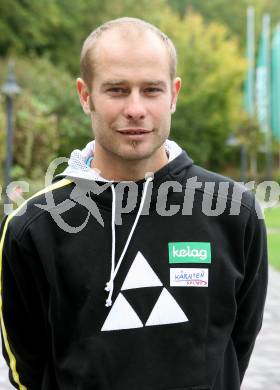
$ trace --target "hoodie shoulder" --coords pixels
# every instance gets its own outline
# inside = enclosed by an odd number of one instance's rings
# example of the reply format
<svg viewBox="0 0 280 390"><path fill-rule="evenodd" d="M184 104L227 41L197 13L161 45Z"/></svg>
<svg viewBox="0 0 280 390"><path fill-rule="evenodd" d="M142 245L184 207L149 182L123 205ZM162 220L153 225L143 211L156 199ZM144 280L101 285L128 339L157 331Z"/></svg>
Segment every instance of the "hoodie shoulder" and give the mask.
<svg viewBox="0 0 280 390"><path fill-rule="evenodd" d="M235 201L240 202L242 206L250 210L254 207L257 202L251 188L247 188L244 183L238 182L228 177L208 170L197 165L193 164L187 171L187 175L185 177L185 181L195 177L198 183L202 183L201 187L197 190L208 194L214 197L226 196L229 201Z"/></svg>
<svg viewBox="0 0 280 390"><path fill-rule="evenodd" d="M29 198L25 200L22 204L5 218L2 223L4 225L9 225L9 229L11 229L15 237L20 238L27 227L36 219L42 214L53 207L62 202L69 198L70 192L73 188L73 182L68 179L64 179L57 181L39 191Z"/></svg>

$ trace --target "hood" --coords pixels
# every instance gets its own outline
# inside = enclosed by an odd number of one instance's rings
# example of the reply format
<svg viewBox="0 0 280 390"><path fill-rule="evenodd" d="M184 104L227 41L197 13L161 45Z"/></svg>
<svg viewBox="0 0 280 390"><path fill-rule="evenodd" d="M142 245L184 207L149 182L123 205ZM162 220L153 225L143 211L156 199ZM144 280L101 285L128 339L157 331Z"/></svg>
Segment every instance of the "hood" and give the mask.
<svg viewBox="0 0 280 390"><path fill-rule="evenodd" d="M140 217L144 208L145 201L148 196L149 183L153 181L155 187L159 186L162 182L166 181L167 177L173 178L179 174L194 163L187 155L174 141L166 140L164 146L169 159L168 163L155 173L151 172L142 179L135 183L140 187L140 201L135 219L119 259L116 259L115 251L116 247L116 218L117 196L115 187L118 183L106 179L101 176L99 170L90 168L89 162L94 157L95 141L89 142L83 150L74 150L71 154L70 158L68 162L68 166L63 173L56 176L54 180L58 180L63 177L84 179L99 182L108 183L110 189L101 194L103 202L110 201L112 213L111 220L112 240L111 263L111 270L109 279L104 289L108 292L108 298L106 299L105 306L108 307L112 305L112 296L114 288L114 280L122 263Z"/></svg>
<svg viewBox="0 0 280 390"><path fill-rule="evenodd" d="M62 178L60 177L78 178L97 181L100 182L112 182L102 177L102 176L97 168L90 168L88 161L94 157L95 145L95 141L93 140L86 145L85 148L81 150L77 149L73 150L68 161L68 167L60 174L55 177L55 181ZM170 140L166 140L164 145L170 163L182 154L185 156L184 163L180 168L185 168L193 163L193 162L186 154L176 142ZM158 171L160 173L162 169ZM178 165L176 164L178 169Z"/></svg>

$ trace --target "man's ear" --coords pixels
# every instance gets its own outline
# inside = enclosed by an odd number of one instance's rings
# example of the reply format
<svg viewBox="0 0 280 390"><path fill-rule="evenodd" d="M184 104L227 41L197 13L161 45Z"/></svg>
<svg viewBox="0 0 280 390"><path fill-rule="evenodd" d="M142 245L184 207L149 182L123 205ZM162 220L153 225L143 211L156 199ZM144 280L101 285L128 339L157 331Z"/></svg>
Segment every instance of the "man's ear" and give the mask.
<svg viewBox="0 0 280 390"><path fill-rule="evenodd" d="M80 101L82 108L86 115L90 115L91 113L92 104L91 103L91 97L87 87L83 79L82 78L78 78L76 81L76 86Z"/></svg>
<svg viewBox="0 0 280 390"><path fill-rule="evenodd" d="M173 81L172 86L172 94L171 109L171 113L174 113L176 110L176 104L178 96L181 86L181 79L180 77L176 77Z"/></svg>

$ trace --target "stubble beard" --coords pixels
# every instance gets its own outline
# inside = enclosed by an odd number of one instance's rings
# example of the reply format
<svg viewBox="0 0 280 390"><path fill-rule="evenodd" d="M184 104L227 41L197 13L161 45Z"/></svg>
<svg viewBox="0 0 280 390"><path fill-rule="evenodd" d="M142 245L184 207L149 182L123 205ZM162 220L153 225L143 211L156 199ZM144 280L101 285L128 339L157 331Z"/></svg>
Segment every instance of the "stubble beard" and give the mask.
<svg viewBox="0 0 280 390"><path fill-rule="evenodd" d="M138 145L142 141L131 141L125 145L125 149L129 146L130 151L125 153L122 149L123 142L112 142L112 137L114 137L114 132L118 127L116 126L112 127L104 126L102 119L99 118L96 112L92 99L90 100L91 111L93 115L92 121L93 133L95 137L96 142L101 146L103 150L112 155L111 157L133 162L142 161L149 158L157 152L162 146L165 142L169 135L170 131L166 131L165 130L163 134L160 129L154 128L152 132L155 132L156 139L156 143L152 149L148 149L145 153L141 154L137 151ZM94 129L98 129L99 129L97 133ZM114 147L110 147L111 144ZM109 134L112 132L112 135ZM135 127L135 125L131 127Z"/></svg>
<svg viewBox="0 0 280 390"><path fill-rule="evenodd" d="M113 160L117 158L118 159L123 161L132 162L142 161L148 159L156 153L158 149L162 146L166 139L161 140L158 145L156 145L151 149L149 148L145 151L141 151L141 145L138 144L141 143L133 140L129 142L124 145L122 142L118 143L113 143L109 137L100 137L102 138L97 137L96 140L105 152L106 151L109 155L111 155ZM140 150L137 149L140 148Z"/></svg>

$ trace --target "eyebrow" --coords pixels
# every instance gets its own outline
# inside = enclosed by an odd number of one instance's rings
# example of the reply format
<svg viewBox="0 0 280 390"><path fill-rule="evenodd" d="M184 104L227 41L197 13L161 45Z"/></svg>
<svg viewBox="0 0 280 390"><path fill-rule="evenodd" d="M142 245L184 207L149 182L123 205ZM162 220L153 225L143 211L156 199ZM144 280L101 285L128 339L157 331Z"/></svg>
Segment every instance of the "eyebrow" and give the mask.
<svg viewBox="0 0 280 390"><path fill-rule="evenodd" d="M102 84L102 88L112 87L122 85L130 83L126 80L109 80L103 83ZM164 81L160 80L150 80L148 81L144 81L143 84L151 86L159 86L166 87L166 83Z"/></svg>

